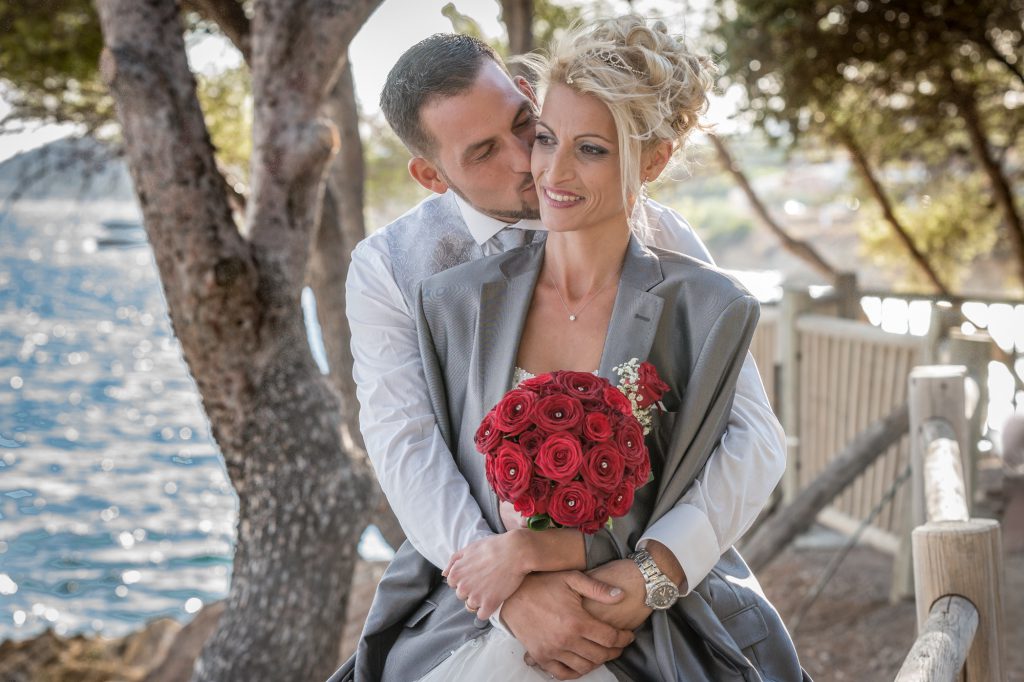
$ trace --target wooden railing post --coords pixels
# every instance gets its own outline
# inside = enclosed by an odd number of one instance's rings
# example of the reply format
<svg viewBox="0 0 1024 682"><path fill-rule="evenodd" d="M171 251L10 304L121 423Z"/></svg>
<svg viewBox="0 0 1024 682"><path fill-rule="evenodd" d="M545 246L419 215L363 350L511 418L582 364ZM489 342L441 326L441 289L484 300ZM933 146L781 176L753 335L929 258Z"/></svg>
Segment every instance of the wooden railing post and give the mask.
<svg viewBox="0 0 1024 682"><path fill-rule="evenodd" d="M842 272L837 275L833 285L835 296L837 317L859 321L863 316L860 300L860 295L857 282L856 272Z"/></svg>
<svg viewBox="0 0 1024 682"><path fill-rule="evenodd" d="M787 466L782 480L783 504L789 504L796 498L799 488L800 453L799 404L800 380L800 366L799 337L797 329L797 319L812 308L813 300L805 288L790 287L786 285L779 308L778 333L778 349L780 366L778 391L781 395L781 421L787 437Z"/></svg>
<svg viewBox="0 0 1024 682"><path fill-rule="evenodd" d="M916 367L909 379L910 424L913 492L909 519L916 527L912 534L913 569L919 632L924 632L935 603L944 597L959 596L968 600L977 609L978 619L977 633L968 651L964 669L967 680L1006 681L1002 635L1002 552L1000 526L996 520L969 518L967 498L969 488L965 485L961 454L966 451L967 423L964 413L964 380L966 369L960 366Z"/></svg>
<svg viewBox="0 0 1024 682"><path fill-rule="evenodd" d="M934 365L917 367L909 374L908 401L910 412L910 454L913 473L911 480L911 493L902 512L902 526L899 532L900 543L894 562L890 598L894 602L915 596L911 535L913 530L927 521L923 485L923 449L926 444L923 425L930 418L942 418L952 425L962 452L966 450L967 434L966 419L964 413L964 379L966 372L964 367Z"/></svg>
<svg viewBox="0 0 1024 682"><path fill-rule="evenodd" d="M987 333L965 334L956 329L950 333L941 362L948 364L966 366L968 382L965 393L968 428L968 438L967 449L962 451L968 506L973 510L973 501L977 485L978 443L984 429L989 399L988 392L988 366L993 354L993 341Z"/></svg>

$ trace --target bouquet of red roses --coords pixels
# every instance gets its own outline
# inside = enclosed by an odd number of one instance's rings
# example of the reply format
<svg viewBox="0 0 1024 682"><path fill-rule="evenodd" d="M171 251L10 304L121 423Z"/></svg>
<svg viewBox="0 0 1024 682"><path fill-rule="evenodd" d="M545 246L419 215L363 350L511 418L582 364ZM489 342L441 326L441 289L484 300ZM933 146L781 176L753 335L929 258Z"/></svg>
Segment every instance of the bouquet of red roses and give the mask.
<svg viewBox="0 0 1024 682"><path fill-rule="evenodd" d="M650 428L652 410L660 406L660 398L668 388L651 365L634 360L615 368L623 380L618 388L605 379L585 372L559 371L531 377L506 394L483 419L475 435L476 448L486 456L486 476L499 498L509 502L528 519L528 527L539 530L549 527L578 527L583 533L595 533L613 517L625 515L632 506L635 489L647 483L651 476L650 458L643 438Z"/></svg>

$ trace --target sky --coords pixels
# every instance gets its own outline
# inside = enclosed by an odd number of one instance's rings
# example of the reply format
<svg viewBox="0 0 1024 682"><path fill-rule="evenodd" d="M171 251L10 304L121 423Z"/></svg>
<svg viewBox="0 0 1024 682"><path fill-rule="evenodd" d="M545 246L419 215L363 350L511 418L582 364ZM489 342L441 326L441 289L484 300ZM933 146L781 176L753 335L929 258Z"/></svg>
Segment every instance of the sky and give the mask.
<svg viewBox="0 0 1024 682"><path fill-rule="evenodd" d="M357 93L362 109L368 113L376 112L380 91L390 68L406 48L434 33L452 31L451 23L441 14L441 8L451 0L385 0L354 38L350 51ZM699 8L705 6L709 0L634 0L634 11L662 16L673 31L692 37L697 24L693 13L680 8ZM237 64L240 58L232 46L222 37L210 37L189 45L189 60L194 70L214 71ZM0 137L0 162L20 152L42 145L70 134L74 129L69 126L47 125L34 127L22 133ZM496 37L504 34L498 0L455 0L454 4L460 12L476 20L487 37ZM726 120L735 107L735 96L713 97L707 120L719 124L724 133L728 131ZM616 12L628 12L631 6L624 0L607 0ZM0 118L9 110L0 91Z"/></svg>

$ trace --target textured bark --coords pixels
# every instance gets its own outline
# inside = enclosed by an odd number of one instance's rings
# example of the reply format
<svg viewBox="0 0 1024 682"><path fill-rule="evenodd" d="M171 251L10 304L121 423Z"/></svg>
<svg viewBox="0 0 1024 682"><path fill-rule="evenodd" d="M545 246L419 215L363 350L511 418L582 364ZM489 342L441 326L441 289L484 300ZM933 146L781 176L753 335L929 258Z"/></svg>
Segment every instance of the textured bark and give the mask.
<svg viewBox="0 0 1024 682"><path fill-rule="evenodd" d="M997 202L1004 215L1004 223L1011 247L1011 253L1016 262L1020 281L1024 285L1024 220L1015 202L1010 181L990 149L987 134L977 108L974 94L964 86L955 82L950 74L951 88L958 111L964 123L977 161L988 178Z"/></svg>
<svg viewBox="0 0 1024 682"><path fill-rule="evenodd" d="M830 281L835 281L839 273L807 242L796 239L787 233L771 216L767 209L754 190L746 176L735 162L722 140L714 134L709 134L721 164L732 176L748 199L755 213L769 230L779 239L783 247L792 254L806 263L813 269Z"/></svg>
<svg viewBox="0 0 1024 682"><path fill-rule="evenodd" d="M242 235L235 226L186 60L179 7L173 0L96 0L106 45L100 67L115 99L131 171L167 301L169 314L239 499L239 521L231 587L224 613L193 674L196 680L324 679L336 666L355 549L371 503L372 477L363 458L346 451L338 397L314 363L306 338L299 298L320 204L323 170L336 142L333 128L316 119L321 100L335 77L347 44L379 0L341 2L266 0L256 3L251 32L255 110L252 188Z"/></svg>
<svg viewBox="0 0 1024 682"><path fill-rule="evenodd" d="M934 270L927 258L917 247L904 226L896 216L892 204L874 173L862 149L848 130L839 130L838 136L850 154L859 173L867 186L869 191L882 209L884 218L888 222L894 233L910 254L913 261L921 269L938 292L944 295L952 295L952 293Z"/></svg>

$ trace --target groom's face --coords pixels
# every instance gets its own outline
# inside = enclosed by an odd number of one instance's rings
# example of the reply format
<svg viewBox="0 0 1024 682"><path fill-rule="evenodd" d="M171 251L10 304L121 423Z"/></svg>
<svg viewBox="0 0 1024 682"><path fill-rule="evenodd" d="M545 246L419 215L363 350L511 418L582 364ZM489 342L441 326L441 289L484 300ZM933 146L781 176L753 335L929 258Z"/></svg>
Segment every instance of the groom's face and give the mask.
<svg viewBox="0 0 1024 682"><path fill-rule="evenodd" d="M535 136L536 104L532 89L524 79L513 80L494 62L486 60L472 86L467 91L430 102L420 111L421 123L434 142L432 158L418 160L430 166L427 171L436 172L437 182L430 189L441 192L449 188L481 212L507 222L538 217L538 199L531 173L531 150Z"/></svg>

